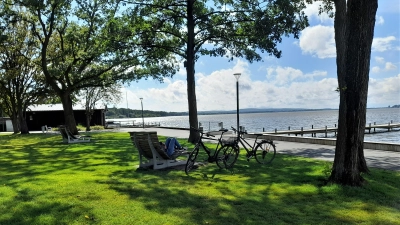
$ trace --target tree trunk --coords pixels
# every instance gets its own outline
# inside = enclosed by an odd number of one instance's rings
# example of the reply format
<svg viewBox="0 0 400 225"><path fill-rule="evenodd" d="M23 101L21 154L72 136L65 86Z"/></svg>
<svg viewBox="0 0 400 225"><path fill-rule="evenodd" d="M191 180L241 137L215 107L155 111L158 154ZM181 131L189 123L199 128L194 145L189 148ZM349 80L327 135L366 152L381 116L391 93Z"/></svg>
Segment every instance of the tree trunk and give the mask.
<svg viewBox="0 0 400 225"><path fill-rule="evenodd" d="M92 116L93 112L92 114L91 110L86 110L86 131L90 131L91 130L90 127L90 123Z"/></svg>
<svg viewBox="0 0 400 225"><path fill-rule="evenodd" d="M74 116L72 104L72 100L69 93L68 92L64 92L61 97L61 99L63 106L64 112L65 124L70 130L73 134L78 134L76 123Z"/></svg>
<svg viewBox="0 0 400 225"><path fill-rule="evenodd" d="M187 76L187 83L188 101L189 119L189 123L190 127L198 128L197 105L195 87L195 75L194 77L195 59L194 46L195 42L194 31L194 25L193 6L194 0L187 0L187 27L188 31L187 54L187 60L186 64ZM190 133L188 141L194 143L199 139L199 135L195 130L190 129Z"/></svg>
<svg viewBox="0 0 400 225"><path fill-rule="evenodd" d="M12 133L17 134L20 132L20 127L18 117L16 114L11 114L13 115L10 115L11 120L14 132Z"/></svg>
<svg viewBox="0 0 400 225"><path fill-rule="evenodd" d="M366 116L366 112L368 88L371 47L373 38L376 12L378 5L377 0L357 0L347 1L347 8L346 5L346 0L335 0L336 11L335 16L335 39L337 50L337 66L340 97L338 134L337 138L335 156L332 172L329 180L342 185L361 186L364 180L360 173L369 172L365 159L363 150Z"/></svg>
<svg viewBox="0 0 400 225"><path fill-rule="evenodd" d="M22 109L19 109L18 116L20 126L20 130L21 134L29 134L29 130L27 124L26 119L24 115L24 113Z"/></svg>

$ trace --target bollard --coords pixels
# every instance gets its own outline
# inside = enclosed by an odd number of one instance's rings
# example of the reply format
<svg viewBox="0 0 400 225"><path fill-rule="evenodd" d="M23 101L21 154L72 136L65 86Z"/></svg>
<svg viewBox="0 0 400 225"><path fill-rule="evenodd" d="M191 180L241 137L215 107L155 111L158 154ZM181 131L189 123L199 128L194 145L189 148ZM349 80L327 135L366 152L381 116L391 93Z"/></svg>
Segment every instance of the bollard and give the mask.
<svg viewBox="0 0 400 225"><path fill-rule="evenodd" d="M327 126L325 126L325 138L327 138Z"/></svg>
<svg viewBox="0 0 400 225"><path fill-rule="evenodd" d="M277 133L277 129L275 127L275 133Z"/></svg>
<svg viewBox="0 0 400 225"><path fill-rule="evenodd" d="M311 133L311 134L313 138L315 134L316 137L316 134L315 133ZM311 127L313 130L313 125Z"/></svg>
<svg viewBox="0 0 400 225"><path fill-rule="evenodd" d="M265 132L265 128L263 126L263 132Z"/></svg>
<svg viewBox="0 0 400 225"><path fill-rule="evenodd" d="M336 131L338 130L336 128L334 134L335 138L337 135ZM337 125L335 123L335 129Z"/></svg>
<svg viewBox="0 0 400 225"><path fill-rule="evenodd" d="M301 136L303 136L303 127L301 127Z"/></svg>

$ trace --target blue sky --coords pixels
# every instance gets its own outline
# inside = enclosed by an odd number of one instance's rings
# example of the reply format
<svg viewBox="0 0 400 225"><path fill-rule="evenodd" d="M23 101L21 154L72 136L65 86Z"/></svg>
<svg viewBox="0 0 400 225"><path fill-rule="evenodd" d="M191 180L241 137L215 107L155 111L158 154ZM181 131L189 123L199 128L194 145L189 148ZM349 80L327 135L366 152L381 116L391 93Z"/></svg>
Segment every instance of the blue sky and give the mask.
<svg viewBox="0 0 400 225"><path fill-rule="evenodd" d="M201 56L197 62L195 70L197 106L198 111L213 110L236 110L236 80L233 73L242 73L239 82L240 108L339 108L339 96L335 91L337 84L333 20L326 15L318 15L318 4L309 5L305 11L309 18L310 26L303 30L299 39L285 38L279 46L283 56L279 59L264 54L264 62L249 63L244 59L237 58L230 62L225 58ZM379 0L371 59L370 76L368 98L368 107L385 107L389 105L400 104L400 0ZM181 112L188 111L186 75L182 62L180 71L172 78L166 78L163 83L152 80L141 80L130 84L122 89L122 100L117 104L112 104L108 107L116 106L120 108L141 109L140 98L143 98L143 107L147 110L153 110Z"/></svg>

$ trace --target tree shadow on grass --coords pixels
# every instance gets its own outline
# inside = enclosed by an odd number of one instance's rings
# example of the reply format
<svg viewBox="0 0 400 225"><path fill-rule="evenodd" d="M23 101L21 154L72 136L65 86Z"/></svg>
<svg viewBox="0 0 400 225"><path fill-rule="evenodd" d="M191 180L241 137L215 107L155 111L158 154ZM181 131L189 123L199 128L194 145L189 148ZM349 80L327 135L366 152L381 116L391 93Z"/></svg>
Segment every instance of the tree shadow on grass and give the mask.
<svg viewBox="0 0 400 225"><path fill-rule="evenodd" d="M11 224L15 225L36 224L70 224L73 222L83 224L92 224L102 222L92 216L91 208L86 207L83 205L75 202L65 203L53 199L46 199L47 193L43 192L38 193L37 191L33 191L29 189L23 189L19 188L14 197L2 202L1 208L7 209L0 214L0 224Z"/></svg>
<svg viewBox="0 0 400 225"><path fill-rule="evenodd" d="M247 162L242 154L232 170L221 170L213 163L200 167L192 172L190 176L186 176L183 170L134 170L139 163L137 151L134 147L128 135L115 137L110 134L98 136L96 142L70 145L62 144L60 137L46 137L40 142L1 151L0 163L2 167L0 181L22 195L5 201L6 208L17 209L15 217L10 214L2 217L0 224L24 224L24 212L35 219L27 222L35 223L41 213L52 209L65 210L66 214L54 212L49 214L50 218L62 221L54 224L62 224L80 214L90 212L91 208L78 209L72 206L55 201L51 203L44 201L41 206L33 206L29 203L36 200L43 194L34 193L30 190L21 189L21 182L51 182L39 175L51 174L88 172L98 176L97 183L128 197L132 204L144 205L145 209L163 215L183 211L182 220L186 224L200 224L204 223L215 224L233 224L256 223L260 221L267 221L272 224L277 223L295 223L312 224L317 221L329 224L346 223L352 224L356 221L340 215L336 211L352 210L352 204L361 201L366 203L366 211L372 213L380 207L384 207L390 210L399 211L399 176L394 180L383 180L378 177L385 172L374 170L372 176L367 178L369 183L366 187L356 188L333 186L324 186L322 181L325 177L323 171L327 162L278 154L271 165L260 165L254 160ZM368 195L369 188L378 193L376 199L371 199ZM82 223L96 222L96 216L89 215L88 221L84 220ZM379 200L386 196L392 197L392 201ZM378 215L373 222L384 223ZM199 192L199 188L210 190ZM105 174L99 177L99 173ZM158 218L152 218L157 222Z"/></svg>
<svg viewBox="0 0 400 225"><path fill-rule="evenodd" d="M254 160L247 162L242 154L232 170L221 170L213 163L193 171L189 177L174 168L156 171L152 170L125 170L117 171L112 174L113 182L107 183L110 188L128 196L133 200L139 199L144 202L147 208L162 213L168 213L165 208L172 207L181 208L188 207L192 210L186 222L190 223L196 221L211 221L215 222L228 221L232 223L254 222L252 218L269 219L270 223L300 223L311 224L318 221L330 224L344 223L349 224L356 224L357 219L347 216L342 216L339 212L364 212L373 216L366 221L372 223L385 223L386 217L373 214L383 208L400 212L400 202L399 182L391 180L386 182L379 179L379 170L374 169L372 175L368 175L369 184L360 188L338 186L325 184L327 177L326 170L330 170L331 163L329 162L278 154L271 165L260 165ZM196 193L196 188L205 186L196 184L208 182L207 188L218 191L217 197L206 196ZM214 221L207 216L207 208L211 211L227 216ZM167 185L172 182L177 182L183 187L176 191ZM388 191L393 200L387 201ZM369 196L371 189L373 194L376 198ZM358 205L360 201L364 203L362 207ZM173 206L169 206L171 201L175 202ZM244 184L237 185L237 181ZM239 192L235 188L244 190ZM206 209L196 210L203 207ZM255 208L260 210L249 210ZM365 221L364 217L361 221Z"/></svg>

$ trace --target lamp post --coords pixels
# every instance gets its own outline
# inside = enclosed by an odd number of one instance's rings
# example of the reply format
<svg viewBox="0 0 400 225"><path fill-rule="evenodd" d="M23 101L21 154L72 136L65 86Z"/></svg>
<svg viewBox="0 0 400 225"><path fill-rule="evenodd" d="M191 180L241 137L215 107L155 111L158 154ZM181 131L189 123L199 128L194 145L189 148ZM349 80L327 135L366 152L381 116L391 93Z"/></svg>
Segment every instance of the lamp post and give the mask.
<svg viewBox="0 0 400 225"><path fill-rule="evenodd" d="M140 98L141 102L142 114L142 126L144 130L144 123L143 110L143 98Z"/></svg>
<svg viewBox="0 0 400 225"><path fill-rule="evenodd" d="M239 79L241 75L241 73L235 73L234 75L236 79L236 89L237 105L237 134L239 138Z"/></svg>

